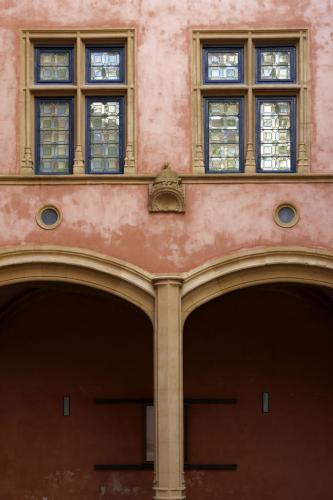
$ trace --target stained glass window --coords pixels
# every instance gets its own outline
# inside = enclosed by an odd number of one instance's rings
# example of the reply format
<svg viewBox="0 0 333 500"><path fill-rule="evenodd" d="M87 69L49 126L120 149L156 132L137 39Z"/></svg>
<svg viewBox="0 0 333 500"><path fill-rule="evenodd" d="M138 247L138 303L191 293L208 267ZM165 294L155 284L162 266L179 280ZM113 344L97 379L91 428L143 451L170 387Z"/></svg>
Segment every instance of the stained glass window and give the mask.
<svg viewBox="0 0 333 500"><path fill-rule="evenodd" d="M123 171L123 140L124 136L123 115L124 99L121 97L103 97L97 98L87 98L88 114L87 141L87 165L90 173L119 173Z"/></svg>
<svg viewBox="0 0 333 500"><path fill-rule="evenodd" d="M241 171L243 167L243 159L242 116L243 98L206 98L206 125L205 130L206 138L205 142L206 148L206 170L209 172L233 172Z"/></svg>
<svg viewBox="0 0 333 500"><path fill-rule="evenodd" d="M37 47L35 57L36 57L35 72L35 77L36 83L73 83L73 48L53 48L55 47L45 48Z"/></svg>
<svg viewBox="0 0 333 500"><path fill-rule="evenodd" d="M283 172L287 172L294 171L295 167L295 97L275 97L273 98L257 98L257 163L261 171L274 172L278 171Z"/></svg>
<svg viewBox="0 0 333 500"><path fill-rule="evenodd" d="M73 115L73 98L36 98L36 137L37 135L36 148L37 170L39 174L66 174L71 172L73 159L73 129L72 125Z"/></svg>
<svg viewBox="0 0 333 500"><path fill-rule="evenodd" d="M88 83L117 83L124 81L124 63L123 59L124 47L88 47L87 49L86 67L87 73L86 78Z"/></svg>
<svg viewBox="0 0 333 500"><path fill-rule="evenodd" d="M204 48L203 54L204 56L204 83L238 83L243 81L243 47L213 47L211 48Z"/></svg>
<svg viewBox="0 0 333 500"><path fill-rule="evenodd" d="M276 47L272 48L268 47L256 47L257 67L257 82L294 82L296 77L295 52L295 47Z"/></svg>

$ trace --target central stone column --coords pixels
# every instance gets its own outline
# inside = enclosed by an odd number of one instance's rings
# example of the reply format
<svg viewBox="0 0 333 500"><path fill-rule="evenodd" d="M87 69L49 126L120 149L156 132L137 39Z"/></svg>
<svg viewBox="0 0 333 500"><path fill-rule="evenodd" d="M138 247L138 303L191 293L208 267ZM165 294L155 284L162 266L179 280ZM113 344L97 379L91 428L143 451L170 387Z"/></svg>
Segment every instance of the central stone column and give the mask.
<svg viewBox="0 0 333 500"><path fill-rule="evenodd" d="M183 436L183 352L181 318L181 293L182 279L175 276L165 276L154 279L154 283L156 298L155 314L154 353L155 440L155 461L154 500L185 500Z"/></svg>

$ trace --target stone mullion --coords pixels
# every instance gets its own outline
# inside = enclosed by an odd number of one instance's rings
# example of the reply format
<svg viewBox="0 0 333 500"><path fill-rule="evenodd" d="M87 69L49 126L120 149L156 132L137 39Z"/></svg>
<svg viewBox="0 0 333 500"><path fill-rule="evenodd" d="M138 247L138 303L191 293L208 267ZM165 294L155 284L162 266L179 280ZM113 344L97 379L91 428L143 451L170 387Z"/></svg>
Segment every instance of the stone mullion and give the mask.
<svg viewBox="0 0 333 500"><path fill-rule="evenodd" d="M83 109L84 105L81 87L84 83L83 66L83 58L85 56L80 35L78 32L76 39L76 57L77 61L76 68L76 82L77 86L76 93L76 105L75 118L76 131L75 152L73 170L73 174L80 175L85 174L84 159L84 141L83 137L84 125L84 114Z"/></svg>
<svg viewBox="0 0 333 500"><path fill-rule="evenodd" d="M250 31L248 34L248 40L246 45L246 49L247 73L247 82L248 86L247 99L247 103L246 130L246 134L247 138L246 145L245 173L256 173L256 166L254 145L255 135L254 131L255 127L253 115L254 103L254 97L252 88L253 82L253 45L252 34Z"/></svg>
<svg viewBox="0 0 333 500"><path fill-rule="evenodd" d="M23 38L24 45L23 49L25 65L24 72L24 84L23 88L24 92L24 101L23 105L25 109L24 118L24 136L25 138L23 155L21 169L21 173L24 175L33 175L34 171L34 166L32 150L31 145L31 100L29 88L30 88L30 78L31 80L30 71L31 49L31 43L27 33Z"/></svg>

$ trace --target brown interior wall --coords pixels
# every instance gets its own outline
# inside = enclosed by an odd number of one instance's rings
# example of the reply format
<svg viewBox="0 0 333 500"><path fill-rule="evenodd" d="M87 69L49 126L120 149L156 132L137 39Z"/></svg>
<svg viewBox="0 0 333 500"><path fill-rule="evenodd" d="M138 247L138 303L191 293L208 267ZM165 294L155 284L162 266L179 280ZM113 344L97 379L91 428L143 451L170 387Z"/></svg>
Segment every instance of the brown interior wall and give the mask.
<svg viewBox="0 0 333 500"><path fill-rule="evenodd" d="M95 398L153 398L153 338L151 322L140 311L117 299L71 292L45 291L19 308L15 315L2 321L0 341L0 388L1 400L0 423L0 500L106 500L115 498L146 499L151 497L152 471L93 471L95 463L142 463L144 456L144 419L143 406L98 406L93 403ZM71 417L62 417L62 397L68 393L71 397Z"/></svg>
<svg viewBox="0 0 333 500"><path fill-rule="evenodd" d="M238 463L237 471L189 471L185 473L188 500L299 500L328 500L332 499L333 439L332 423L333 413L333 367L332 363L333 325L332 306L324 303L308 289L289 288L252 288L221 297L205 305L193 313L186 322L184 334L184 389L186 398L237 398L238 404L231 406L190 406L188 418L188 461L194 463ZM271 395L271 411L267 415L261 412L261 391L269 391Z"/></svg>

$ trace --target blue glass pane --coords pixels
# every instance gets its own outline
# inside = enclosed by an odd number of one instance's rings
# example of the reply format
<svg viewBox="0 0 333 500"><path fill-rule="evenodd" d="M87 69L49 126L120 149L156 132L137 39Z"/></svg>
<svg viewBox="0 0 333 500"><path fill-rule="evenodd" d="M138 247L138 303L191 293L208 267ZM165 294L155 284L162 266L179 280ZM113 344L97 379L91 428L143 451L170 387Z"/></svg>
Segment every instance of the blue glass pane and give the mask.
<svg viewBox="0 0 333 500"><path fill-rule="evenodd" d="M278 211L278 217L282 223L287 224L291 223L293 220L295 216L295 211L290 207L285 206L285 207L280 208Z"/></svg>
<svg viewBox="0 0 333 500"><path fill-rule="evenodd" d="M57 221L59 217L57 211L51 208L46 208L48 209L44 209L41 213L41 217L42 221L45 225L54 225Z"/></svg>

